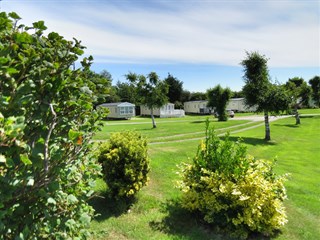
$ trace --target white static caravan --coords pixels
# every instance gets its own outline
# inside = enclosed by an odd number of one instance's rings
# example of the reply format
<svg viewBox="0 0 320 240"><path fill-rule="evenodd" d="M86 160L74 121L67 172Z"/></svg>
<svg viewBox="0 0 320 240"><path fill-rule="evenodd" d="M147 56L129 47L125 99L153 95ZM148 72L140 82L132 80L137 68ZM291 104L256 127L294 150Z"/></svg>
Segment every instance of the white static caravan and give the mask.
<svg viewBox="0 0 320 240"><path fill-rule="evenodd" d="M213 112L211 107L207 107L207 105L208 101L204 100L199 100L197 101L189 101L184 103L184 107L185 113L190 114L210 114Z"/></svg>
<svg viewBox="0 0 320 240"><path fill-rule="evenodd" d="M116 103L105 103L98 106L101 107L105 107L109 109L109 113L107 117L107 118L124 119L129 119L133 117L135 117L135 105L131 103L127 102L120 102Z"/></svg>
<svg viewBox="0 0 320 240"><path fill-rule="evenodd" d="M180 117L184 117L185 115L185 114L184 110L178 110L174 109L174 105L173 103L169 103L159 108L154 108L153 111L153 115L161 118ZM140 112L141 116L150 116L151 114L151 113L150 109L146 106L142 105L141 107L140 105Z"/></svg>
<svg viewBox="0 0 320 240"><path fill-rule="evenodd" d="M256 107L249 107L245 105L245 99L243 98L231 98L227 106L227 109L233 110L235 112L252 112L256 110Z"/></svg>

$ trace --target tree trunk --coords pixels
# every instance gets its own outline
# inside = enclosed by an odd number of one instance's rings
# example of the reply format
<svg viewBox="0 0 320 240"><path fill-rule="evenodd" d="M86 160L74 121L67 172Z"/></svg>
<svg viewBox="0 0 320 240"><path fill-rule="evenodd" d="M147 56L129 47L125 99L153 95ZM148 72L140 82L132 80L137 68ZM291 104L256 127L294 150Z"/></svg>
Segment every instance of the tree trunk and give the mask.
<svg viewBox="0 0 320 240"><path fill-rule="evenodd" d="M295 107L295 111L296 125L300 124L301 122L300 123L300 118L298 110L298 107L296 103Z"/></svg>
<svg viewBox="0 0 320 240"><path fill-rule="evenodd" d="M153 108L150 109L152 121L153 127L154 128L158 127L156 125L156 123L154 118L153 109Z"/></svg>
<svg viewBox="0 0 320 240"><path fill-rule="evenodd" d="M269 120L269 116L267 111L264 112L265 126L265 140L267 141L271 140L270 133L270 127Z"/></svg>

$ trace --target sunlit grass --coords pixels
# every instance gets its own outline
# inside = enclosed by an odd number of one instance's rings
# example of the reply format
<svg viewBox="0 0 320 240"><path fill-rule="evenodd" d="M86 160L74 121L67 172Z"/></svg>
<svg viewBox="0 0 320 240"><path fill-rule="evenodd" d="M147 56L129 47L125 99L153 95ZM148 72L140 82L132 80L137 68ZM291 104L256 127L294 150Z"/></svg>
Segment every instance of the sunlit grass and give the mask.
<svg viewBox="0 0 320 240"><path fill-rule="evenodd" d="M174 187L176 181L180 179L176 173L178 170L177 165L183 162L190 162L195 155L199 140L193 140L178 142L172 142L177 138L169 138L161 144L150 144L149 149L151 169L149 185L143 188L139 193L136 201L131 207L129 212L120 204L101 199L94 205L101 216L92 222L93 239L200 239L228 239L228 237L217 233L204 224L196 217L180 208L174 201L180 197L180 191ZM289 221L280 234L274 239L317 239L320 234L319 228L320 224L320 130L319 126L320 116L313 117L301 117L301 126L296 126L292 117L271 122L271 142L267 143L263 140L264 136L264 125L242 132L231 134L231 138L236 141L240 136L248 147L248 152L258 158L271 159L278 158L275 170L278 174L291 173L289 181L285 183L288 193L288 199L285 204ZM166 132L166 130L156 132L151 129L151 122L147 125L149 129L144 132L150 138L157 142L161 136L170 136L170 131L180 127L176 133L185 133L201 131L205 128L205 116L198 124L187 122L171 122L164 126L165 121L157 123L159 128L167 128L171 130ZM109 127L106 131L127 129L125 125L117 125L116 129ZM97 190L102 193L106 190L104 183L100 181ZM229 121L224 127L247 123ZM233 130L252 125L255 123L248 123L248 125L233 128ZM186 126L196 126L190 130ZM212 124L217 125L216 121L212 119ZM217 129L221 129L223 124L219 125ZM199 136L191 134L187 137ZM316 114L320 111L311 110ZM138 125L143 129L147 127Z"/></svg>

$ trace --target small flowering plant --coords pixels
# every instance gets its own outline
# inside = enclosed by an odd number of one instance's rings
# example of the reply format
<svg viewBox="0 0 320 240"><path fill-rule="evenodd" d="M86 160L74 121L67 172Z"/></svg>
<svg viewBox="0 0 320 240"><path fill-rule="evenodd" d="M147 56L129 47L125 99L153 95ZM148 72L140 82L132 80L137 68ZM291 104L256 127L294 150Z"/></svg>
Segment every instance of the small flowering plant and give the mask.
<svg viewBox="0 0 320 240"><path fill-rule="evenodd" d="M231 142L227 133L224 141L220 140L217 136L213 128L209 128L209 121L206 122L206 139L199 144L197 153L193 160L192 164L182 164L180 174L182 180L178 182L178 186L183 193L182 200L182 206L191 211L199 211L203 216L205 221L226 230L234 235L238 238L247 238L251 232L257 232L267 235L271 235L282 227L287 221L287 219L283 202L286 198L286 191L283 184L286 179L286 175L278 177L274 174L273 170L274 162L263 160L259 160L247 154L247 150L245 146L239 142Z"/></svg>

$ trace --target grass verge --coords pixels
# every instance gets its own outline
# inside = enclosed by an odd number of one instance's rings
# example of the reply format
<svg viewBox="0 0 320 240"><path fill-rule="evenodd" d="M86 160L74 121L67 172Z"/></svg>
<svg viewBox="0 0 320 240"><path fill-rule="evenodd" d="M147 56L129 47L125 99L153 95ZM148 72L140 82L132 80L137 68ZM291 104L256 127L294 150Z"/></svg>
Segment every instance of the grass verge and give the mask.
<svg viewBox="0 0 320 240"><path fill-rule="evenodd" d="M149 185L141 190L137 197L137 201L132 204L129 209L123 206L123 203L116 203L109 199L98 199L93 204L100 216L93 221L91 228L94 233L92 239L225 239L229 236L219 234L196 217L180 208L177 201L181 193L173 185L178 179L177 170L177 164L190 161L195 154L199 140L193 140L184 142L169 142L158 145L150 145L151 166L150 181ZM277 156L278 162L275 170L280 174L285 173L291 173L291 177L286 184L289 199L285 203L287 210L289 222L275 239L317 239L320 234L319 228L320 224L320 165L319 161L320 155L319 116L302 117L300 126L296 126L293 118L282 119L271 123L271 135L272 141L267 143L263 140L264 132L263 126L230 135L236 141L240 136L248 147L248 152L258 158L271 159ZM100 181L99 190L102 194L105 190L104 184ZM155 134L151 137L156 138L158 134ZM178 123L173 123L175 129ZM204 129L204 123L201 123L202 129Z"/></svg>

